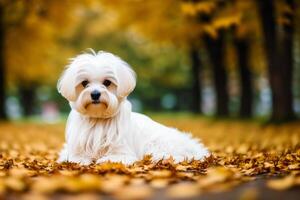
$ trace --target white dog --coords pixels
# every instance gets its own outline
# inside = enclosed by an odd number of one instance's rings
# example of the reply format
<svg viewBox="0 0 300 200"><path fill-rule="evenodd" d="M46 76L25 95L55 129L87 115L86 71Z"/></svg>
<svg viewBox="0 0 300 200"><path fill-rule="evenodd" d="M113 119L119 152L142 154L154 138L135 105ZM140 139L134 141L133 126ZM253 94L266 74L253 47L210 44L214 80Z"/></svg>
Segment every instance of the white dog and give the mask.
<svg viewBox="0 0 300 200"><path fill-rule="evenodd" d="M132 164L136 161L141 160L146 155L152 155L152 160L157 161L161 159L173 158L175 162L194 159L202 159L209 154L208 150L196 139L194 139L188 134L180 132L176 129L167 127L153 121L149 117L131 111L131 105L126 97L134 90L136 83L136 75L129 65L118 57L110 53L101 51L97 53L93 52L90 54L86 53L75 57L67 68L58 82L58 90L69 102L72 110L68 118L66 130L66 142L63 149L60 154L58 162L72 162L84 165L88 165L93 162L100 163L108 161L115 162L120 162L126 165Z"/></svg>

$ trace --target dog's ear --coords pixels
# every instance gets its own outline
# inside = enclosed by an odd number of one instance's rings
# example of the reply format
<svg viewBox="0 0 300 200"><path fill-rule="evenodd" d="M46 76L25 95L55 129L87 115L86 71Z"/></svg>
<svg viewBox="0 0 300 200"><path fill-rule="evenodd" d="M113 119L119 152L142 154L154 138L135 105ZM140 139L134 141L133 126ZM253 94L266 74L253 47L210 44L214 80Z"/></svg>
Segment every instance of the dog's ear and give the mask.
<svg viewBox="0 0 300 200"><path fill-rule="evenodd" d="M117 75L118 83L117 91L117 95L122 98L127 97L134 89L136 85L136 75L135 73L128 64L123 61L121 65L117 66L116 75Z"/></svg>
<svg viewBox="0 0 300 200"><path fill-rule="evenodd" d="M76 74L74 70L71 66L68 66L63 73L58 81L57 86L58 92L69 101L71 102L76 100L75 85L75 78Z"/></svg>

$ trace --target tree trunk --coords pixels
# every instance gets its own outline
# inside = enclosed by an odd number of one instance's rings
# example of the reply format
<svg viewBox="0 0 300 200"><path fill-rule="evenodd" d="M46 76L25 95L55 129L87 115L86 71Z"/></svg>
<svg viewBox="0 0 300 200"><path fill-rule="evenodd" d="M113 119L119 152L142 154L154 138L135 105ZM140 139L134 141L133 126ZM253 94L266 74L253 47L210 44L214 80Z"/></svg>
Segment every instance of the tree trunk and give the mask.
<svg viewBox="0 0 300 200"><path fill-rule="evenodd" d="M192 92L193 97L192 106L192 111L196 113L202 113L201 103L202 99L201 86L202 88L201 75L201 71L202 67L199 55L199 52L197 48L193 47L190 52L190 56L192 68L192 78L193 76L192 85L193 83Z"/></svg>
<svg viewBox="0 0 300 200"><path fill-rule="evenodd" d="M253 97L253 91L252 76L250 68L249 57L249 40L246 38L235 38L234 42L237 50L238 60L238 67L240 82L240 101L239 116L242 118L248 118L252 117L253 111L252 113Z"/></svg>
<svg viewBox="0 0 300 200"><path fill-rule="evenodd" d="M20 99L21 105L23 109L23 115L27 117L32 115L34 114L35 102L35 88L30 86L20 86L19 89Z"/></svg>
<svg viewBox="0 0 300 200"><path fill-rule="evenodd" d="M5 49L4 44L5 38L4 20L3 17L4 9L2 5L0 5L0 120L7 119L7 116L5 110L5 88L6 90L5 83L5 66L4 53Z"/></svg>
<svg viewBox="0 0 300 200"><path fill-rule="evenodd" d="M268 62L268 71L271 89L272 91L272 111L271 120L277 122L290 120L294 118L293 106L292 83L292 72L293 68L292 53L292 27L289 33L284 29L279 36L275 16L275 8L273 0L258 0L259 11L262 19L262 23L265 40L267 58Z"/></svg>
<svg viewBox="0 0 300 200"><path fill-rule="evenodd" d="M218 38L213 38L209 36L204 37L204 41L206 42L206 46L212 67L214 81L214 85L216 93L216 115L218 116L225 117L229 115L228 105L229 99L228 90L228 86L227 88L228 83L226 69L224 63L224 50L225 36L223 30L218 36Z"/></svg>
<svg viewBox="0 0 300 200"><path fill-rule="evenodd" d="M293 88L292 81L293 83L294 58L293 54L294 28L294 18L295 8L294 1L292 0L286 0L286 2L294 12L292 13L286 13L285 17L290 21L290 24L285 24L281 27L279 27L283 30L280 32L278 36L279 36L278 55L282 55L281 64L283 79L283 84L284 84L283 88L285 88L285 92L286 98L284 104L286 105L285 108L285 113L287 113L286 120L291 119L295 117L295 115L293 109Z"/></svg>

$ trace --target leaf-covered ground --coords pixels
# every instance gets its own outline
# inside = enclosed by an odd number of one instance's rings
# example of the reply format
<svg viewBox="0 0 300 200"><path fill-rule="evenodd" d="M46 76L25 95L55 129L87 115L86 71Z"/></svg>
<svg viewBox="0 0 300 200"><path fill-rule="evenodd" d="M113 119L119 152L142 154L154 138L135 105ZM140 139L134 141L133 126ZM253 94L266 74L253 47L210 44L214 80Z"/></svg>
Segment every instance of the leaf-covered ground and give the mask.
<svg viewBox="0 0 300 200"><path fill-rule="evenodd" d="M275 192L293 190L300 195L300 123L295 123L277 126L273 125L264 126L250 122L214 121L197 118L178 118L174 119L160 118L159 121L165 124L173 126L183 130L192 132L196 137L200 137L205 145L211 150L212 156L202 162L196 161L175 165L171 158L152 165L149 157L130 167L125 167L120 164L109 163L84 167L74 164L57 164L55 160L64 140L64 124L47 125L32 123L0 123L0 198L11 199L90 199L109 198L124 199L194 198L214 193L225 194L224 191L231 191L243 185L259 182L260 183L242 193L238 198L245 199L254 199L260 195L257 187L262 187Z"/></svg>

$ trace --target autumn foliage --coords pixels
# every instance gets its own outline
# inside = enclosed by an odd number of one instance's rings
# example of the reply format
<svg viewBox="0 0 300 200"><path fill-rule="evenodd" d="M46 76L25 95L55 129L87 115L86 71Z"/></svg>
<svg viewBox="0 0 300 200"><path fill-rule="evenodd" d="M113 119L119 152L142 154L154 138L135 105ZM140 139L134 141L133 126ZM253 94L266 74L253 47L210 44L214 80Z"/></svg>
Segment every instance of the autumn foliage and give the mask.
<svg viewBox="0 0 300 200"><path fill-rule="evenodd" d="M273 190L284 190L300 185L299 162L300 157L299 144L300 136L298 123L278 126L262 126L256 123L218 122L196 118L182 119L170 119L163 117L158 120L171 126L175 125L180 129L193 132L196 136L201 138L211 151L212 155L203 161L183 162L179 164L174 164L171 158L152 164L150 155L132 166L127 167L116 163L106 163L99 165L81 166L70 163L56 164L57 154L63 142L63 125L15 124L1 124L0 163L0 194L4 197L16 197L20 196L30 198L56 195L58 194L62 197L74 194L82 193L79 197L94 198L98 195L112 195L119 199L141 199L153 196L158 189L164 189L164 196L171 198L178 197L185 198L209 193L226 191L248 182L254 182L264 177L266 186ZM230 137L224 136L228 134L230 129Z"/></svg>

